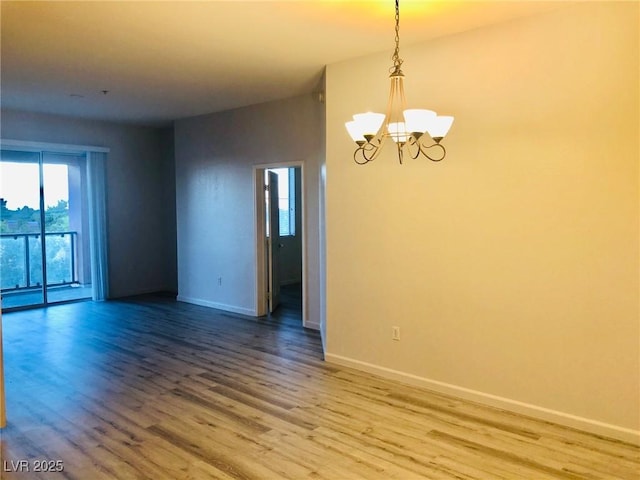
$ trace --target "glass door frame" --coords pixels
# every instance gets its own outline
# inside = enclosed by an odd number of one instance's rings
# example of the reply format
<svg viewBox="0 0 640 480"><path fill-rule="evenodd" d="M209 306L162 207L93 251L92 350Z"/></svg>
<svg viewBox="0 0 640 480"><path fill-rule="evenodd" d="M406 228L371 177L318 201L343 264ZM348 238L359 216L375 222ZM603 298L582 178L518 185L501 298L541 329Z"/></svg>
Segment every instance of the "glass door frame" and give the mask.
<svg viewBox="0 0 640 480"><path fill-rule="evenodd" d="M42 273L43 277L42 286L42 302L23 306L7 307L3 306L2 311L8 311L26 308L40 308L50 305L47 289L46 229L45 216L45 192L44 158L46 154L67 154L81 156L85 158L87 165L92 154L108 154L111 149L103 147L65 144L58 144L26 141L7 139L0 139L0 149L3 150L38 153L39 189L40 229L39 234L41 239ZM56 301L55 304L62 303ZM95 232L89 232L90 235ZM95 299L95 292L93 296Z"/></svg>
<svg viewBox="0 0 640 480"><path fill-rule="evenodd" d="M46 243L45 207L44 184L44 164L43 160L44 156L44 152L40 150L38 164L39 176L39 200L40 222L41 247L42 267L42 293L43 307L48 305L47 270Z"/></svg>
<svg viewBox="0 0 640 480"><path fill-rule="evenodd" d="M10 230L2 234L3 266L1 273L11 284L15 284L15 288L8 287L7 282L3 277L4 300L14 295L23 300L17 302L17 306L36 307L46 304L46 264L46 259L43 229L42 200L43 183L42 154L38 152L26 152L3 148L0 160L0 166L3 171L3 187L11 188L19 185L19 192L3 192L6 201L15 203L13 211L7 207L7 211L20 212L16 217L6 219ZM15 201L15 195L24 195L24 197ZM13 176L6 176L9 170L13 170Z"/></svg>

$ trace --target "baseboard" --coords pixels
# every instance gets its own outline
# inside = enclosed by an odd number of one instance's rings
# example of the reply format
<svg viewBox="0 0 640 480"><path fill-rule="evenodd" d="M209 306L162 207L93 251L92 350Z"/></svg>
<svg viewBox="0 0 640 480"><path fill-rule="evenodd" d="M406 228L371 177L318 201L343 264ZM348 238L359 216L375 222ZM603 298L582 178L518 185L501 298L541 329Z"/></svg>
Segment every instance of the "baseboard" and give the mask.
<svg viewBox="0 0 640 480"><path fill-rule="evenodd" d="M155 292L154 293L158 296L176 299L177 297L177 292L174 291L163 290Z"/></svg>
<svg viewBox="0 0 640 480"><path fill-rule="evenodd" d="M171 297L175 299L178 293L167 290L161 289L144 289L133 293L129 293L117 295L112 295L111 292L106 300L113 300L145 296L154 296Z"/></svg>
<svg viewBox="0 0 640 480"><path fill-rule="evenodd" d="M626 428L522 402L430 379L372 364L325 352L325 361L360 370L389 379L448 395L494 407L546 421L577 429L590 433L619 440L625 442L640 445L640 431Z"/></svg>
<svg viewBox="0 0 640 480"><path fill-rule="evenodd" d="M248 308L241 307L214 302L197 298L178 295L177 297L177 301L193 304L197 305L216 309L240 314L254 317L257 316L255 310Z"/></svg>
<svg viewBox="0 0 640 480"><path fill-rule="evenodd" d="M316 322L307 322L303 325L305 329L306 328L316 330L320 330L320 324Z"/></svg>

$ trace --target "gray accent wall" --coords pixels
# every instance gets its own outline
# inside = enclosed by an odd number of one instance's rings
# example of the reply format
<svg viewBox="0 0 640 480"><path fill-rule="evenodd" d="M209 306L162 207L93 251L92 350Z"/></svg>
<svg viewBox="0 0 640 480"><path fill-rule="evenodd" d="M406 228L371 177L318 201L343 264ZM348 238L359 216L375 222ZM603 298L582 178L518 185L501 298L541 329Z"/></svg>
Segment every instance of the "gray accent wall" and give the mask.
<svg viewBox="0 0 640 480"><path fill-rule="evenodd" d="M177 292L176 256L175 179L172 127L163 129L132 126L52 115L6 110L1 111L0 138L33 142L99 146L109 148L107 167L109 277L110 297L113 298L160 291Z"/></svg>
<svg viewBox="0 0 640 480"><path fill-rule="evenodd" d="M175 133L179 300L223 309L249 315L256 314L256 227L254 166L290 162L302 162L305 188L304 217L306 232L306 255L307 325L319 327L320 315L319 230L320 165L324 162L324 106L311 94L178 121L175 121Z"/></svg>

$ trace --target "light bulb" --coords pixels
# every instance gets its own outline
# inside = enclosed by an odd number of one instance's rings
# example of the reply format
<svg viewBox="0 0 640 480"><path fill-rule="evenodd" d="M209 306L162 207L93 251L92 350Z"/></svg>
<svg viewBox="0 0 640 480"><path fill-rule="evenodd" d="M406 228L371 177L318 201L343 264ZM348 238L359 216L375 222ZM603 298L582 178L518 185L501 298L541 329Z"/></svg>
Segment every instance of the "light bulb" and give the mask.
<svg viewBox="0 0 640 480"><path fill-rule="evenodd" d="M368 113L364 113L353 115L354 120L358 125L364 135L376 135L383 123L385 118L385 114L370 112L366 112Z"/></svg>
<svg viewBox="0 0 640 480"><path fill-rule="evenodd" d="M437 117L436 112L424 109L408 109L403 111L407 132L412 133L425 133L433 119Z"/></svg>
<svg viewBox="0 0 640 480"><path fill-rule="evenodd" d="M394 141L404 143L409 139L409 134L406 129L405 122L394 122L388 124L388 132Z"/></svg>
<svg viewBox="0 0 640 480"><path fill-rule="evenodd" d="M446 136L455 118L451 116L437 116L431 120L428 129L427 129L430 136L434 139L441 139Z"/></svg>

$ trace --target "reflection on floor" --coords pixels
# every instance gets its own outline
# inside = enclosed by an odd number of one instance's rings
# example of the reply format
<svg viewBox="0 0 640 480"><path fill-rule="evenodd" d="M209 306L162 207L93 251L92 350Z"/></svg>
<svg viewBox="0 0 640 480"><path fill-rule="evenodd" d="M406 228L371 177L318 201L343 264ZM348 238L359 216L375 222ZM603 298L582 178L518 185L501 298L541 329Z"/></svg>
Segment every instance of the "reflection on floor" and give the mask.
<svg viewBox="0 0 640 480"><path fill-rule="evenodd" d="M343 480L348 479L393 480L638 480L640 452L637 446L421 389L322 361L322 346L319 332L270 317L254 318L181 302L165 296L146 296L102 302L84 302L3 314L6 389L7 427L0 432L0 472L3 480L116 480L145 479L250 480ZM34 472L35 461L51 465L62 472ZM279 315L289 311L286 300ZM32 470L18 470L24 464Z"/></svg>
<svg viewBox="0 0 640 480"><path fill-rule="evenodd" d="M47 292L48 303L54 303L71 301L91 298L92 294L92 290L91 285L85 285L83 286L72 286L50 287ZM43 302L43 294L42 290L30 290L26 291L18 291L4 292L2 295L2 308L5 309L35 305L41 305Z"/></svg>

